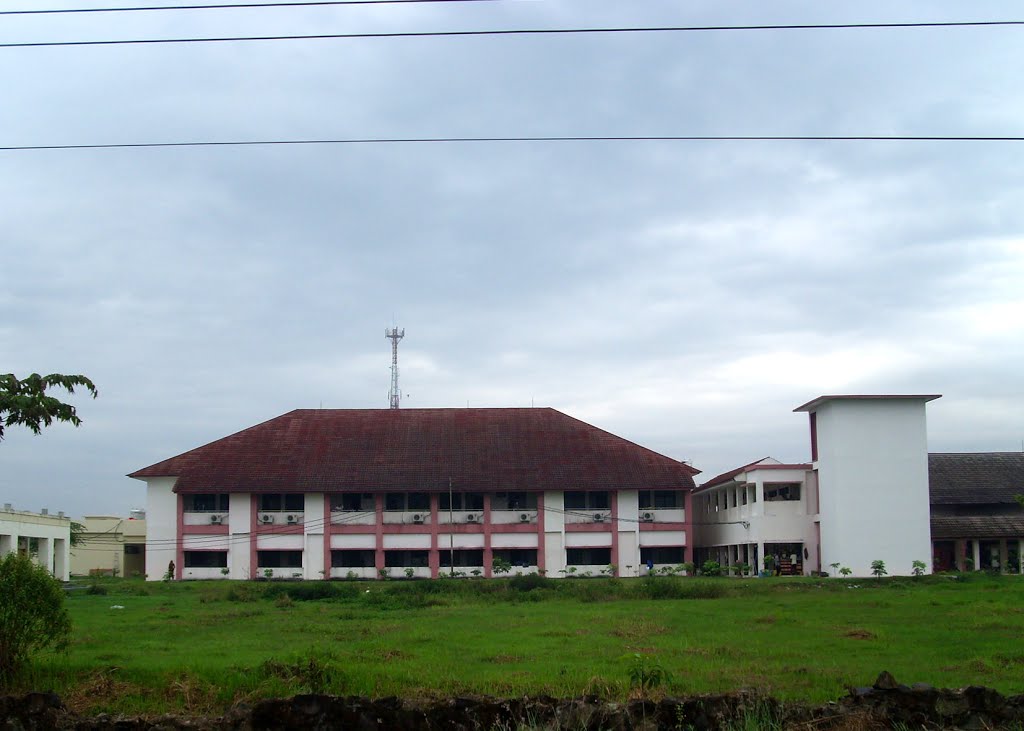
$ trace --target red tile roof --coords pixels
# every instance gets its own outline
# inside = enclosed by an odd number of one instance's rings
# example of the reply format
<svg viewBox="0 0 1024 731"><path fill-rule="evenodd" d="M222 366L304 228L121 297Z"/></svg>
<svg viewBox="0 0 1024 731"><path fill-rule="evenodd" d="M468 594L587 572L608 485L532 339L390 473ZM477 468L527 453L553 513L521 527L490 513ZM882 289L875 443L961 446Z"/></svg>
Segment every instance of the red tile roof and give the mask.
<svg viewBox="0 0 1024 731"><path fill-rule="evenodd" d="M696 469L549 408L501 409L297 410L129 474L137 479L176 475L176 492L374 491L379 490L447 490L450 477L456 490L693 489Z"/></svg>
<svg viewBox="0 0 1024 731"><path fill-rule="evenodd" d="M701 490L729 482L741 473L758 470L808 470L812 468L812 465L807 463L787 464L772 463L762 464L763 460L769 458L762 458L762 459L716 476L701 485L699 489Z"/></svg>

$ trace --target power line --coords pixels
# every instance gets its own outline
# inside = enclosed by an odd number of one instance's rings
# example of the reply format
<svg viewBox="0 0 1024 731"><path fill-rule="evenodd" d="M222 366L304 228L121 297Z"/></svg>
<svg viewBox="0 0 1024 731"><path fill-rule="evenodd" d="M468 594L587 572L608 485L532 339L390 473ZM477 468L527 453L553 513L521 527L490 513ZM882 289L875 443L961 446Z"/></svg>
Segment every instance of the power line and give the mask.
<svg viewBox="0 0 1024 731"><path fill-rule="evenodd" d="M142 6L120 7L49 9L15 10L0 11L0 16L11 15L41 15L93 13L103 13L153 11L201 10L212 9L242 9L265 8L332 6L385 5L400 4L428 4L490 2L502 2L507 0L312 0L299 2L238 3L218 4Z"/></svg>
<svg viewBox="0 0 1024 731"><path fill-rule="evenodd" d="M405 32L319 34L299 35L209 37L205 38L187 37L183 38L24 42L0 44L0 48L12 48L168 44L304 40L322 40L388 38L464 37L487 36L540 35L601 34L731 31L795 30L850 29L979 27L998 26L1019 26L1024 24L1021 20L999 21L966 21L944 22L816 24L705 26L621 27L609 28L577 28L519 29Z"/></svg>
<svg viewBox="0 0 1024 731"><path fill-rule="evenodd" d="M931 136L898 135L663 135L624 136L517 136L495 137L420 137L398 138L351 138L278 140L242 140L220 141L113 143L81 144L21 145L0 146L0 152L25 151L103 150L118 149L277 146L329 145L352 145L494 143L639 142L1023 142L1024 136L961 136L953 135Z"/></svg>

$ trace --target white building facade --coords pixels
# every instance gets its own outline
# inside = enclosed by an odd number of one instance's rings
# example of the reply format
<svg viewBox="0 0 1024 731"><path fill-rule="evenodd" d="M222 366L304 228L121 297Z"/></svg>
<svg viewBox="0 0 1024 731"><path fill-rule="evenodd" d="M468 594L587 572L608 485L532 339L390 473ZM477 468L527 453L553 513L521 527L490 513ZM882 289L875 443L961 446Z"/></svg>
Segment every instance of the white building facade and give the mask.
<svg viewBox="0 0 1024 731"><path fill-rule="evenodd" d="M0 556L12 553L20 553L31 557L59 580L65 581L69 580L70 558L70 520L61 513L52 516L46 511L38 513L15 510L9 502L0 511Z"/></svg>

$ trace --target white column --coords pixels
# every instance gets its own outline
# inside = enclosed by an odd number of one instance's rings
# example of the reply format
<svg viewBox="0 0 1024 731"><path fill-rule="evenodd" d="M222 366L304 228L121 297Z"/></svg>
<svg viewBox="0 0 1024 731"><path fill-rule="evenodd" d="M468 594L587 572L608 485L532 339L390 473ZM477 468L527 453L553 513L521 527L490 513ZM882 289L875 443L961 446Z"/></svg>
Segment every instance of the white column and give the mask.
<svg viewBox="0 0 1024 731"><path fill-rule="evenodd" d="M999 559L1000 573L1007 573L1008 569L1008 548L1006 539L1000 539L999 544Z"/></svg>
<svg viewBox="0 0 1024 731"><path fill-rule="evenodd" d="M981 570L981 561L980 544L980 540L974 539L972 542L973 548L973 552L974 570L976 571Z"/></svg>
<svg viewBox="0 0 1024 731"><path fill-rule="evenodd" d="M49 572L53 573L53 539L49 538L40 537L36 539L37 541L38 551L37 560L38 564L43 567Z"/></svg>

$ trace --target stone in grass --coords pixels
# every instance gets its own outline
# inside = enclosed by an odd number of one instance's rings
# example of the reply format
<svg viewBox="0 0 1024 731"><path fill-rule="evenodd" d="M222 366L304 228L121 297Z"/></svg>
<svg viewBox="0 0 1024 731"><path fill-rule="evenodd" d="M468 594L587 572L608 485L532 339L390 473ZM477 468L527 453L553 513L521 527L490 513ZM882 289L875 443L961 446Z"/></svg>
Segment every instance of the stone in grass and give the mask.
<svg viewBox="0 0 1024 731"><path fill-rule="evenodd" d="M877 690L894 690L899 689L900 685L889 671L882 671L874 683L873 688Z"/></svg>

